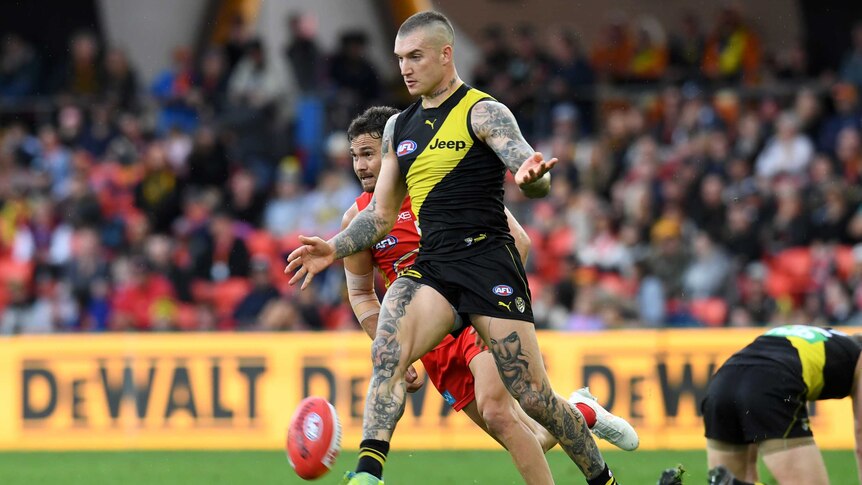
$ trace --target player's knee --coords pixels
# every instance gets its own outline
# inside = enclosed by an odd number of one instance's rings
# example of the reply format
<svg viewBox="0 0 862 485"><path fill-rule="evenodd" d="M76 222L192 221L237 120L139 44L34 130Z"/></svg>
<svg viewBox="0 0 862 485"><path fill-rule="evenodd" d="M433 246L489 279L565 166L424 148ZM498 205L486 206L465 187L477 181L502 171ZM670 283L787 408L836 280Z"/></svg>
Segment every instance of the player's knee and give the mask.
<svg viewBox="0 0 862 485"><path fill-rule="evenodd" d="M500 402L499 400L490 400L483 403L480 411L487 427L490 433L498 438L518 425L516 416L511 408L512 400L506 399L507 403Z"/></svg>

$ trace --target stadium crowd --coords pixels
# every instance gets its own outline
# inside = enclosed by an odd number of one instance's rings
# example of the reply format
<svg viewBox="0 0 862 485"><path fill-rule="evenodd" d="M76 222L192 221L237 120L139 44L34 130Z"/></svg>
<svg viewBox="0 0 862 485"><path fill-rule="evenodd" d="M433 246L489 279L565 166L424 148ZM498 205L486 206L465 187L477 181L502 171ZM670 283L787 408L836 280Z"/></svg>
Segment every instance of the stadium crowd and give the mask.
<svg viewBox="0 0 862 485"><path fill-rule="evenodd" d="M844 63L824 72L811 72L801 45L770 52L740 13L728 8L709 27L687 14L673 37L655 19L614 18L588 52L573 33L562 29L544 37L526 25L510 31L489 25L479 39L480 63L465 77L512 108L531 144L546 155L560 158L549 198L526 201L510 183L506 204L528 231L533 243L528 268L538 326L564 330L590 330L634 326L748 326L776 322L862 323L862 108L862 25L856 26ZM310 290L299 292L283 277L284 256L298 244L297 234L334 234L360 189L352 172L345 129L353 115L376 103L405 107L404 90L394 66L376 66L367 59L367 37L361 32L345 32L335 53L321 50L315 17L303 13L288 19L289 44L267 47L237 18L226 41L199 53L177 47L169 66L145 86L122 49L105 48L94 34L84 31L70 38L68 63L52 69L33 44L12 32L4 36L0 59L0 334L78 331L311 330L359 328L347 302L340 265L319 276Z"/></svg>

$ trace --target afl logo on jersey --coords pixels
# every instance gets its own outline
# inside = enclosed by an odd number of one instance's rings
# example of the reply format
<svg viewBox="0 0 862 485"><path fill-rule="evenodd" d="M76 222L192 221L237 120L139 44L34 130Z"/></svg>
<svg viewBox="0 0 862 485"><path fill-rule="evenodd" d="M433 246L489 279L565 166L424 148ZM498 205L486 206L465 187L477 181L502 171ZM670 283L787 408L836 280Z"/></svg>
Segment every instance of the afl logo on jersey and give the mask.
<svg viewBox="0 0 862 485"><path fill-rule="evenodd" d="M394 246L398 243L398 239L391 235L389 235L374 245L374 249L380 251L384 251Z"/></svg>
<svg viewBox="0 0 862 485"><path fill-rule="evenodd" d="M513 294L513 288L507 285L496 285L492 290L495 295L502 296L509 296Z"/></svg>
<svg viewBox="0 0 862 485"><path fill-rule="evenodd" d="M409 139L400 142L397 148L397 156L401 157L409 154L415 151L417 147L417 143Z"/></svg>

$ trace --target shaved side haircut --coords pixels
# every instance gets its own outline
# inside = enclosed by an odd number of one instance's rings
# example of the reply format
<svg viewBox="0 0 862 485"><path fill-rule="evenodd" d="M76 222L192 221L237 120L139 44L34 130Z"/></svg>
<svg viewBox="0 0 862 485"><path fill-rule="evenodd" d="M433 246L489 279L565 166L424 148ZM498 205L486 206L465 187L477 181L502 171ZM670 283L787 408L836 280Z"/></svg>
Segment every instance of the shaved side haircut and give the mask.
<svg viewBox="0 0 862 485"><path fill-rule="evenodd" d="M411 33L418 29L426 29L432 32L438 37L442 45L448 44L454 47L455 39L454 30L451 23L446 16L438 12L432 11L423 11L413 15L403 22L398 31L397 36L402 37Z"/></svg>

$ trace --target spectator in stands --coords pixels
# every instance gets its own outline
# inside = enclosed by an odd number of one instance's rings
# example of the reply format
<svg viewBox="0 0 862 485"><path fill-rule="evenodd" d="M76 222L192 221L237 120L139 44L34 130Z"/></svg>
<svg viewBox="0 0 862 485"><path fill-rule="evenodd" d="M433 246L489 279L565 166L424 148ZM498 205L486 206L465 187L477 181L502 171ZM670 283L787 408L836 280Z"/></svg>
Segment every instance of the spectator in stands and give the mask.
<svg viewBox="0 0 862 485"><path fill-rule="evenodd" d="M793 110L799 121L800 128L800 132L805 134L811 141L817 140L823 121L823 106L820 98L813 88L802 88L797 92L793 106Z"/></svg>
<svg viewBox="0 0 862 485"><path fill-rule="evenodd" d="M862 182L862 136L860 136L860 130L853 127L846 127L838 133L836 149L835 150L838 167L845 180L850 183L858 183Z"/></svg>
<svg viewBox="0 0 862 485"><path fill-rule="evenodd" d="M659 80L665 75L668 63L668 54L665 33L659 22L653 17L646 17L639 20L629 72L631 79L638 82L653 82Z"/></svg>
<svg viewBox="0 0 862 485"><path fill-rule="evenodd" d="M230 75L245 53L249 42L251 41L250 33L244 17L238 14L230 18L227 39L223 46L227 67L226 72Z"/></svg>
<svg viewBox="0 0 862 485"><path fill-rule="evenodd" d="M50 125L44 125L39 131L39 138L40 146L38 152L31 162L32 167L36 173L42 175L44 183L54 197L62 198L68 195L72 171L71 151L61 144L58 134L54 127Z"/></svg>
<svg viewBox="0 0 862 485"><path fill-rule="evenodd" d="M501 26L493 24L485 27L482 31L478 42L481 53L473 69L473 85L478 89L488 92L495 92L502 96L505 91L494 88L509 79L506 71L512 58L512 54L503 30Z"/></svg>
<svg viewBox="0 0 862 485"><path fill-rule="evenodd" d="M135 205L147 215L152 229L159 233L168 233L171 229L173 221L179 216L180 210L181 181L168 164L163 144L153 143L148 149L142 161L143 176L135 189Z"/></svg>
<svg viewBox="0 0 862 485"><path fill-rule="evenodd" d="M230 163L224 146L219 139L213 126L203 125L195 132L192 149L187 159L188 169L187 182L189 186L197 188L214 188L223 189L227 183L230 175Z"/></svg>
<svg viewBox="0 0 862 485"><path fill-rule="evenodd" d="M238 330L255 330L260 328L260 317L270 303L280 298L280 293L273 283L270 262L266 257L254 257L251 262L251 281L253 286L250 291L238 304L233 313L233 317Z"/></svg>
<svg viewBox="0 0 862 485"><path fill-rule="evenodd" d="M83 31L74 35L70 41L70 51L71 57L66 65L57 73L56 90L61 93L76 96L97 96L101 92L103 80L103 74L99 60L99 43L94 33L87 31Z"/></svg>
<svg viewBox="0 0 862 485"><path fill-rule="evenodd" d="M343 212L352 204L358 191L353 179L346 177L346 172L330 170L323 173L316 190L308 194L304 197L302 218L299 223L299 230L307 230L315 228L323 234L336 234L340 229Z"/></svg>
<svg viewBox="0 0 862 485"><path fill-rule="evenodd" d="M850 51L846 53L840 67L839 74L842 80L855 85L857 91L862 90L862 22L857 22L853 27L851 34L851 46Z"/></svg>
<svg viewBox="0 0 862 485"><path fill-rule="evenodd" d="M212 119L222 112L227 93L228 73L227 66L223 52L212 47L205 52L193 77L193 84L201 103L202 119Z"/></svg>
<svg viewBox="0 0 862 485"><path fill-rule="evenodd" d="M589 62L575 33L568 30L559 30L550 37L550 51L552 58L552 70L550 74L550 88L554 107L552 111L552 118L557 118L553 115L570 114L572 122L580 122L580 127L587 133L593 132L595 74ZM573 111L564 113L556 110L574 105ZM578 130L572 130L571 135L578 135Z"/></svg>
<svg viewBox="0 0 862 485"><path fill-rule="evenodd" d="M699 197L695 201L692 207L689 208L688 214L701 230L705 231L712 240L716 240L720 237L725 221L725 206L722 198L724 186L721 176L714 173L705 176L700 183Z"/></svg>
<svg viewBox="0 0 862 485"><path fill-rule="evenodd" d="M782 174L793 175L800 175L806 171L814 152L814 146L810 139L799 131L799 121L795 114L789 112L785 112L778 118L776 135L768 142L759 156L756 163L756 172L758 177L770 179Z"/></svg>
<svg viewBox="0 0 862 485"><path fill-rule="evenodd" d="M290 39L284 50L284 54L287 64L291 67L292 73L297 82L300 92L304 94L314 94L320 92L324 84L325 74L322 68L325 64L323 54L318 45L318 19L313 13L305 12L291 12L288 17L287 23Z"/></svg>
<svg viewBox="0 0 862 485"><path fill-rule="evenodd" d="M700 65L705 49L705 39L698 16L688 11L682 18L682 26L678 34L672 35L670 43L670 55L671 77L686 81L698 81L701 77Z"/></svg>
<svg viewBox="0 0 862 485"><path fill-rule="evenodd" d="M39 60L33 47L17 34L10 32L5 35L2 41L2 51L0 51L0 100L18 100L37 93L40 70Z"/></svg>
<svg viewBox="0 0 862 485"><path fill-rule="evenodd" d="M361 31L349 31L341 35L339 49L332 57L329 62L328 78L332 81L336 90L335 109L343 111L344 120L335 119L336 126L347 126L346 120L351 119L366 108L377 103L381 92L380 78L375 67L369 60L367 35Z"/></svg>
<svg viewBox="0 0 862 485"><path fill-rule="evenodd" d="M862 112L859 107L857 87L848 83L838 83L832 86L831 91L835 113L826 120L819 135L818 150L835 155L838 135L844 128L853 128L857 130L862 130Z"/></svg>
<svg viewBox="0 0 862 485"><path fill-rule="evenodd" d="M665 217L658 220L652 228L651 233L653 244L653 251L648 260L651 272L660 280L665 291L665 297L669 299L679 298L683 292L682 281L682 276L689 264L690 258L685 249L682 242L682 229L680 221L674 217Z"/></svg>
<svg viewBox="0 0 862 485"><path fill-rule="evenodd" d="M243 240L237 236L234 225L235 221L228 210L222 209L213 214L208 225L197 232L190 243L190 252L194 262L193 277L216 282L225 280L232 277L247 277L249 273L250 254Z"/></svg>
<svg viewBox="0 0 862 485"><path fill-rule="evenodd" d="M62 268L61 275L63 280L69 282L72 293L81 307L86 307L90 304L92 296L91 292L96 281L107 281L110 277L110 267L107 256L101 243L98 232L94 228L84 227L75 232L73 242L72 256Z"/></svg>
<svg viewBox="0 0 862 485"><path fill-rule="evenodd" d="M80 148L84 150L92 156L101 160L104 156L111 142L117 134L114 124L112 119L114 115L112 108L104 104L95 104L91 106L89 113L89 119L81 135L79 143Z"/></svg>
<svg viewBox="0 0 862 485"><path fill-rule="evenodd" d="M259 39L252 39L247 43L245 53L234 69L228 81L228 108L223 121L234 127L242 129L262 129L263 123L273 121L283 103L288 90L287 78L279 67L268 60L263 42Z"/></svg>
<svg viewBox="0 0 862 485"><path fill-rule="evenodd" d="M173 305L174 293L169 280L155 270L143 257L137 256L130 259L119 258L114 266L120 265L115 270L115 289L111 302L110 328L115 331L147 331L160 329L158 325L163 324Z"/></svg>
<svg viewBox="0 0 862 485"><path fill-rule="evenodd" d="M193 91L194 68L191 50L187 47L183 46L175 49L173 53L173 66L157 75L151 89L153 96L159 101L160 109L156 129L159 134L163 134L175 127L191 133L196 127L198 122L198 110L199 100Z"/></svg>
<svg viewBox="0 0 862 485"><path fill-rule="evenodd" d="M764 228L764 234L767 242L766 249L770 254L776 254L781 251L788 248L805 245L810 241L810 232L809 219L807 215L798 189L794 184L784 181L775 188L776 206L774 214Z"/></svg>
<svg viewBox="0 0 862 485"><path fill-rule="evenodd" d="M824 188L824 197L820 205L812 207L811 218L811 230L820 241L829 242L848 243L852 240L846 230L853 214L848 206L846 190L841 182L833 182Z"/></svg>
<svg viewBox="0 0 862 485"><path fill-rule="evenodd" d="M33 334L51 333L55 331L53 318L50 304L43 299L35 300L29 289L28 281L15 277L8 280L7 289L9 301L0 317L0 335Z"/></svg>
<svg viewBox="0 0 862 485"><path fill-rule="evenodd" d="M633 41L629 32L626 19L620 13L613 13L611 19L602 29L598 40L594 45L591 55L592 65L601 80L618 81L627 79L635 49Z"/></svg>
<svg viewBox="0 0 862 485"><path fill-rule="evenodd" d="M768 277L768 269L760 262L749 264L744 274L744 280L745 284L742 285L740 307L753 325L760 326L765 326L770 324L774 319L778 311L778 305L774 298L766 292L766 281Z"/></svg>
<svg viewBox="0 0 862 485"><path fill-rule="evenodd" d="M256 227L260 226L266 202L263 194L257 190L255 178L254 174L247 170L240 169L231 176L229 183L229 192L227 195L227 203L234 219L238 222L246 223L250 226Z"/></svg>
<svg viewBox="0 0 862 485"><path fill-rule="evenodd" d="M183 265L178 264L175 257L176 247L175 241L165 235L156 234L148 237L144 245L146 263L157 273L165 277L170 283L178 300L182 302L192 302L190 269Z"/></svg>
<svg viewBox="0 0 862 485"><path fill-rule="evenodd" d="M729 83L741 81L751 84L758 80L761 60L761 50L759 37L750 29L746 26L739 11L733 7L728 6L723 8L719 15L713 32L707 41L702 62L702 71L708 79L723 83Z"/></svg>
<svg viewBox="0 0 862 485"><path fill-rule="evenodd" d="M732 302L734 298L733 268L730 264L730 260L727 256L711 239L709 233L701 232L694 237L693 246L693 259L682 275L682 293L687 300L693 300L720 297L725 301Z"/></svg>
<svg viewBox="0 0 862 485"><path fill-rule="evenodd" d="M125 111L133 111L137 109L138 82L136 74L130 64L125 52L119 49L112 49L106 54L104 65L104 76L101 94L108 106Z"/></svg>
<svg viewBox="0 0 862 485"><path fill-rule="evenodd" d="M666 321L666 303L664 287L660 279L653 274L649 265L644 261L638 261L633 266L633 279L637 286L635 298L636 299L638 319L645 327L658 328L664 325Z"/></svg>
<svg viewBox="0 0 862 485"><path fill-rule="evenodd" d="M727 221L722 230L722 241L739 268L743 267L749 263L760 258L763 253L755 219L756 215L754 210L740 202L730 204L727 210Z"/></svg>

